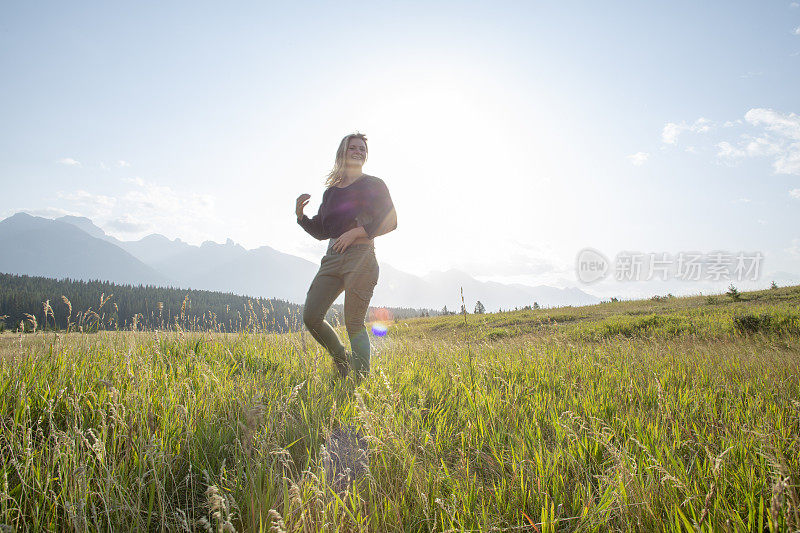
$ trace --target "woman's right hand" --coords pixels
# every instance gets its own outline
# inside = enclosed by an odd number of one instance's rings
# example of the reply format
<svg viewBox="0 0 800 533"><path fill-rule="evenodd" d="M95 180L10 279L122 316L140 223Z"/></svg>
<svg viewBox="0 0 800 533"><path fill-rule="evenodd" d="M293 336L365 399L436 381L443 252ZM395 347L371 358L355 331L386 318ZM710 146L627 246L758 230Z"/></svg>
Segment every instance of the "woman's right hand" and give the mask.
<svg viewBox="0 0 800 533"><path fill-rule="evenodd" d="M297 197L296 203L296 214L298 219L303 218L303 210L305 206L309 201L310 195L305 193Z"/></svg>

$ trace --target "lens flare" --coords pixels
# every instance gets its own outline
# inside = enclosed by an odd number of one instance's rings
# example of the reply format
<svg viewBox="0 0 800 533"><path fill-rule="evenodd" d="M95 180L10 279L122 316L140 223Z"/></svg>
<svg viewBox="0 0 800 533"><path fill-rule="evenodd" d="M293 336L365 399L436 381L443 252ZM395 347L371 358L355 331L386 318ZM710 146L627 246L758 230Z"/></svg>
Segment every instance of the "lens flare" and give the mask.
<svg viewBox="0 0 800 533"><path fill-rule="evenodd" d="M388 327L384 324L380 322L373 323L371 328L372 332L375 336L382 337L386 336L388 331Z"/></svg>
<svg viewBox="0 0 800 533"><path fill-rule="evenodd" d="M392 312L388 309L384 308L371 308L370 311L370 321L378 321L382 322L387 323L393 320L393 316Z"/></svg>

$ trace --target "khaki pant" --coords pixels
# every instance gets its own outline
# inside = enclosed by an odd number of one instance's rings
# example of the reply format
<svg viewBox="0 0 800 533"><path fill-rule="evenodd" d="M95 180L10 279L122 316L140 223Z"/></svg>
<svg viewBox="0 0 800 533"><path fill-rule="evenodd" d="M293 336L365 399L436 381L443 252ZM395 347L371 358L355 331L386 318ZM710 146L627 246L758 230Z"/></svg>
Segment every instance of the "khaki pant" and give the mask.
<svg viewBox="0 0 800 533"><path fill-rule="evenodd" d="M320 268L312 282L307 294L303 315L304 322L312 336L332 354L335 364L340 370L348 366L363 376L369 371L370 361L370 344L364 322L371 298L379 276L379 268L375 254L374 242L350 245L342 254L331 249L336 239L330 239L326 254L321 261ZM343 290L345 294L344 310L346 327L350 341L353 358L349 361L344 346L335 331L324 318L328 310Z"/></svg>

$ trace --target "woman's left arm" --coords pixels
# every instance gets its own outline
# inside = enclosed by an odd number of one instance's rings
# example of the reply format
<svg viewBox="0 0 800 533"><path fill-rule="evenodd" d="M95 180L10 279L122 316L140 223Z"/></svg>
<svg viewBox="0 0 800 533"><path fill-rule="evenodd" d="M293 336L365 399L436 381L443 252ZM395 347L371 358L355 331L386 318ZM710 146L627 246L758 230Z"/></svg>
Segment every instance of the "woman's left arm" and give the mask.
<svg viewBox="0 0 800 533"><path fill-rule="evenodd" d="M371 210L372 220L363 226L367 237L371 239L390 232L397 228L397 214L389 192L387 187L383 181L377 178L371 196Z"/></svg>

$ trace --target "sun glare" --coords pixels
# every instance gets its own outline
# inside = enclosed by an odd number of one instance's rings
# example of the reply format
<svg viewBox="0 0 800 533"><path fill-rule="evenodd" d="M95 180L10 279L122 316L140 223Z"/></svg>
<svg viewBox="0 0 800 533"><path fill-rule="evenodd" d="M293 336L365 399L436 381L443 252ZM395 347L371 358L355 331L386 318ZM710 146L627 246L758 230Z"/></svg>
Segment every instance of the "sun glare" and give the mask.
<svg viewBox="0 0 800 533"><path fill-rule="evenodd" d="M380 322L376 322L372 324L372 332L375 336L382 337L386 336L388 332L388 326L385 324Z"/></svg>
<svg viewBox="0 0 800 533"><path fill-rule="evenodd" d="M371 330L374 335L380 337L386 336L388 332L388 325L394 318L392 313L389 309L383 308L370 309L370 318L372 321Z"/></svg>

